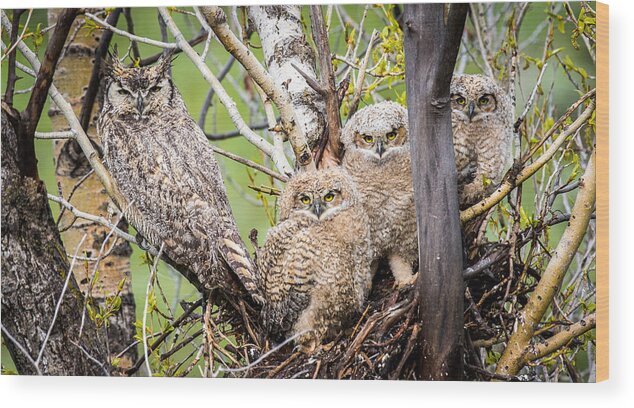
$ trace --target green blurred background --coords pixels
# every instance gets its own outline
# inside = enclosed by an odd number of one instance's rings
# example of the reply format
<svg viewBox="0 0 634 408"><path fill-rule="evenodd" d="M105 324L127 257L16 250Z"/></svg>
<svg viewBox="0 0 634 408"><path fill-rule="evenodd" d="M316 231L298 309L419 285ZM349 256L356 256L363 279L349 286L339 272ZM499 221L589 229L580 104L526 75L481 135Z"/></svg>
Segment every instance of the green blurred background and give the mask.
<svg viewBox="0 0 634 408"><path fill-rule="evenodd" d="M217 156L223 170L230 201L243 239L248 242L248 233L252 228L256 228L262 241L270 224L264 209L245 199L242 194L249 194L255 201L259 201L257 194L246 187L252 183L244 166L223 157ZM209 86L190 60L185 55L179 55L173 65L173 78L180 91L193 118L198 121ZM556 118L579 96L566 77L563 69L548 69L544 77L542 88L547 90L554 86L553 94L555 110L551 115ZM134 245L131 260L132 283L137 303L137 319L141 320L149 271L142 256L143 252ZM52 141L36 140L39 173L51 194L57 192L54 170ZM156 8L132 8L136 35L157 39L161 38ZM564 47L563 55L570 55L575 64L585 69L593 79L595 71L594 65L584 49L576 50L570 45L570 33L563 34L556 31L554 48ZM234 88L234 84L244 88L244 69L236 62L230 72L235 82L224 81L223 85L236 102L239 110L247 122L260 123L263 119L251 117L249 110ZM207 117L205 131L213 133L221 133L235 130L222 104L215 98ZM519 34L519 43L527 39L546 18L547 3L533 3L529 9ZM260 163L264 162L264 156L243 138L239 137L215 143L221 148ZM517 110L522 110L537 77L538 71L534 65L526 70L520 70L517 85ZM212 40L207 64L216 75L230 56L218 42ZM187 39L198 35L200 27L195 17L173 12L173 17ZM347 45L344 30L333 16L330 41L332 51L344 55ZM169 300L175 297L178 277L161 264L157 274ZM365 30L368 34L375 28L380 31L385 25L380 11L370 7L365 23ZM534 57L542 58L544 34L543 32L523 51ZM197 291L182 278L178 298L192 301L198 297ZM43 8L34 11L29 27L47 26L47 12ZM344 9L354 21L359 22L363 13L364 5L345 5ZM396 100L404 91L404 84L397 84L394 88L381 91L383 98ZM156 47L139 44L142 59L161 51ZM26 106L29 94L15 95L14 106L20 110ZM112 43L117 44L120 51L128 49L129 40L115 34ZM2 346L2 365L10 371L14 368L7 350ZM25 77L17 82L16 89L24 89L32 85L33 80L18 71L18 75ZM47 115L43 114L38 126L39 131L51 131L51 125ZM557 242L565 225L560 225L552 230L551 239ZM465 73L478 73L478 68L473 64L466 64ZM2 90L6 84L6 58L2 65ZM268 179L260 174L255 177L256 184L269 184ZM46 47L46 38L37 50L41 57ZM126 30L125 20L122 15L118 23L119 28ZM532 202L525 202L525 209L529 214L533 206ZM371 97L365 96L360 107L372 101ZM531 194L531 183L526 183L525 194ZM59 212L59 207L51 202L55 217ZM200 53L203 49L203 43L194 48ZM509 16L500 16L500 25ZM305 9L304 22L310 24ZM274 197L268 197L270 205L274 205ZM28 65L19 54L18 61ZM261 59L260 50L255 50L256 55ZM7 37L3 34L3 40L7 45ZM259 39L252 41L259 45ZM199 374L194 370L191 375ZM174 41L170 34L169 41Z"/></svg>

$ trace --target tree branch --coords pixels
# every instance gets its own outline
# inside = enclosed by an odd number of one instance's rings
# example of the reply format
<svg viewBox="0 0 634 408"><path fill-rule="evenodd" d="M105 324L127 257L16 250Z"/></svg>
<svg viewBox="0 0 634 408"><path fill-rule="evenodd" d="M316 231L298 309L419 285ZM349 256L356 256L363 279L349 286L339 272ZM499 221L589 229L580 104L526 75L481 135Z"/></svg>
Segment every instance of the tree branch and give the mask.
<svg viewBox="0 0 634 408"><path fill-rule="evenodd" d="M68 122L71 130L75 132L77 141L84 154L110 196L118 207L122 209L126 207L126 201L112 180L107 170L101 161L90 140L75 115L71 105L59 92L52 82L48 90L48 94L60 110ZM35 53L26 46L23 42L18 42L18 48L22 54L33 68L35 72L39 71L41 65ZM2 12L2 24L8 32L10 29L10 23L4 12Z"/></svg>
<svg viewBox="0 0 634 408"><path fill-rule="evenodd" d="M205 127L205 123L209 108L211 104L215 91L213 87L211 87L208 92L205 99L200 111L198 124L200 128L204 131ZM218 76L218 81L222 82L232 68L235 59L232 55L227 62ZM207 135L208 139L213 140L213 139ZM257 128L252 127L253 131ZM237 135L241 134L238 131ZM269 125L267 125L263 128L265 128Z"/></svg>
<svg viewBox="0 0 634 408"><path fill-rule="evenodd" d="M236 127L246 139L270 157L280 172L289 175L293 174L293 170L289 165L283 151L276 149L268 142L249 128L240 114L235 103L218 80L204 63L200 57L187 42L171 17L168 11L164 8L158 8L167 26L174 36L179 46L199 70L205 79L214 89L220 100L226 108L232 121Z"/></svg>
<svg viewBox="0 0 634 408"><path fill-rule="evenodd" d="M360 64L354 91L353 98L350 104L350 108L349 112L348 117L352 117L357 110L360 102L363 89L367 65L370 57L373 46L375 40L378 35L378 31L374 30L371 36L366 53Z"/></svg>
<svg viewBox="0 0 634 408"><path fill-rule="evenodd" d="M596 327L596 314L592 313L584 318L560 331L546 340L530 348L524 358L524 364L546 356L567 345L570 341L579 336Z"/></svg>
<svg viewBox="0 0 634 408"><path fill-rule="evenodd" d="M321 7L320 5L310 5L312 34L317 50L317 59L320 69L322 95L325 99L327 132L322 136L326 139L325 147L321 157L317 162L318 167L328 167L340 164L342 148L340 140L341 126L340 107L335 76L332 64L332 58L328 38L328 34Z"/></svg>
<svg viewBox="0 0 634 408"><path fill-rule="evenodd" d="M524 365L530 342L535 332L535 328L543 317L559 288L579 246L584 238L594 208L596 196L596 172L595 167L596 149L591 156L581 182L571 214L571 218L568 226L564 232L538 284L516 322L517 328L511 337L497 365L496 374L515 375ZM566 138L561 136L556 141Z"/></svg>
<svg viewBox="0 0 634 408"><path fill-rule="evenodd" d="M287 182L289 178L273 171L264 166L261 165L250 160L246 159L234 154L221 149L213 145L212 148L216 153L231 159L244 165L250 167L270 176L278 180L283 182Z"/></svg>
<svg viewBox="0 0 634 408"><path fill-rule="evenodd" d="M46 96L52 83L53 77L58 60L75 17L79 9L64 9L60 14L57 21L55 29L49 40L44 56L44 60L39 69L31 95L22 117L24 124L24 128L20 133L18 149L24 152L19 155L24 159L19 162L24 175L31 177L37 178L37 160L35 156L34 135L38 123L46 100ZM3 12L3 20L6 17Z"/></svg>
<svg viewBox="0 0 634 408"><path fill-rule="evenodd" d="M11 107L13 104L13 98L16 79L16 50L13 48L8 51L7 83L4 98L5 103ZM13 9L13 16L10 40L10 44L12 47L18 42L18 33L20 18L25 10L23 9Z"/></svg>
<svg viewBox="0 0 634 408"><path fill-rule="evenodd" d="M491 64L491 59L487 44L485 44L485 39L483 36L482 30L480 26L479 16L479 12L475 8L479 5L473 3L468 6L470 6L470 17L474 27L478 41L480 46L479 47L485 68L486 68L486 73L490 78L495 78L495 76Z"/></svg>
<svg viewBox="0 0 634 408"><path fill-rule="evenodd" d="M123 36L133 41L150 45L166 49L173 49L178 48L177 44L153 40L145 37L141 37L119 29L104 21L100 19L94 15L90 13L85 13L85 16L92 20L96 23L104 28L113 32L121 36Z"/></svg>
<svg viewBox="0 0 634 408"><path fill-rule="evenodd" d="M114 224L105 218L100 216L95 215L84 212L78 209L66 200L60 197L54 195L48 194L48 199L59 204L63 208L67 209L75 217L96 223L111 229L115 235L131 243L139 245L136 238L130 234L121 230ZM148 252L155 256L156 256L156 251L151 247Z"/></svg>
<svg viewBox="0 0 634 408"><path fill-rule="evenodd" d="M302 129L297 124L297 120L289 96L278 87L269 74L251 52L231 31L226 21L226 16L220 7L212 6L200 8L210 26L222 44L244 67L251 77L262 89L278 108L280 113L282 126L294 151L298 164L303 168L310 169L315 167L310 150Z"/></svg>
<svg viewBox="0 0 634 408"><path fill-rule="evenodd" d="M147 66L153 64L158 61L163 54L163 52L159 52L149 57L139 60L139 67ZM201 43L206 39L206 35L200 34L195 37L191 39L187 42L192 47L197 45ZM173 51L175 56L176 55L182 52L182 48L177 48ZM134 64L133 62L127 66L133 66Z"/></svg>
<svg viewBox="0 0 634 408"><path fill-rule="evenodd" d="M123 10L124 16L126 20L127 28L129 33L134 34L134 22L132 16L131 8L124 8ZM136 60L140 58L140 54L137 41L131 40L131 45L133 58Z"/></svg>
<svg viewBox="0 0 634 408"><path fill-rule="evenodd" d="M93 67L87 90L84 95L84 102L80 111L79 120L82 127L86 132L89 126L94 104L100 84L101 72L101 64L106 54L113 35L113 31L106 30L101 37L99 45L96 50ZM106 22L110 25L116 26L121 12L121 8L117 8L110 13L106 20Z"/></svg>
<svg viewBox="0 0 634 408"><path fill-rule="evenodd" d="M595 108L595 102L592 100L581 115L561 133L549 148L540 157L517 173L513 180L507 176L502 184L489 196L465 210L461 211L460 216L460 220L464 223L486 212L498 203L516 187L520 185L534 174L550 160L564 143L582 126L587 123ZM515 171L511 168L511 172Z"/></svg>

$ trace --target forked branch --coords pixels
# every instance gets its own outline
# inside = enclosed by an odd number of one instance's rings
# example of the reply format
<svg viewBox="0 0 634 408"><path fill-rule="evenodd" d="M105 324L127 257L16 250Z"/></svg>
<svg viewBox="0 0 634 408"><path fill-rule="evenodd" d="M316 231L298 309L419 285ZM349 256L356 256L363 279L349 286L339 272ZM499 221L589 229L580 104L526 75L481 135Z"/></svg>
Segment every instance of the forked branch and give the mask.
<svg viewBox="0 0 634 408"><path fill-rule="evenodd" d="M226 16L221 8L216 6L200 7L201 12L221 43L243 66L252 78L279 109L283 129L286 134L291 145L298 163L302 168L311 169L315 168L308 144L301 128L297 125L297 121L288 94L279 89L271 76L253 54L233 33L227 23Z"/></svg>

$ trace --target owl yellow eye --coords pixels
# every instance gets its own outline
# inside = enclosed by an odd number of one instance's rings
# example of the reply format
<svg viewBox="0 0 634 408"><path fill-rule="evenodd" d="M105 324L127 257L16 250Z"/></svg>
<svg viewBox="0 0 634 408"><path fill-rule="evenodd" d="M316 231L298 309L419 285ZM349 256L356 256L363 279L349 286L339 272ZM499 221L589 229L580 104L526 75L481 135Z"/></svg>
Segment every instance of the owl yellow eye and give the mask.
<svg viewBox="0 0 634 408"><path fill-rule="evenodd" d="M307 205L311 203L311 201L310 197L304 195L300 197L300 202L305 205Z"/></svg>
<svg viewBox="0 0 634 408"><path fill-rule="evenodd" d="M125 89L122 88L118 90L118 94L123 95L128 95L131 93Z"/></svg>
<svg viewBox="0 0 634 408"><path fill-rule="evenodd" d="M396 137L396 132L394 131L387 133L387 139L391 141L395 139Z"/></svg>
<svg viewBox="0 0 634 408"><path fill-rule="evenodd" d="M329 193L324 196L324 201L329 202L333 201L333 200L335 196L333 193Z"/></svg>
<svg viewBox="0 0 634 408"><path fill-rule="evenodd" d="M368 135L364 135L366 136L363 136L363 140L367 143L373 143L374 141L374 137Z"/></svg>
<svg viewBox="0 0 634 408"><path fill-rule="evenodd" d="M466 103L466 99L464 97L460 96L455 99L456 103L458 103L460 105L465 105Z"/></svg>
<svg viewBox="0 0 634 408"><path fill-rule="evenodd" d="M156 85L150 88L151 93L152 92L156 92L160 90L162 86Z"/></svg>
<svg viewBox="0 0 634 408"><path fill-rule="evenodd" d="M488 96L483 96L479 98L478 103L480 105L484 106L489 104L490 102L490 100Z"/></svg>

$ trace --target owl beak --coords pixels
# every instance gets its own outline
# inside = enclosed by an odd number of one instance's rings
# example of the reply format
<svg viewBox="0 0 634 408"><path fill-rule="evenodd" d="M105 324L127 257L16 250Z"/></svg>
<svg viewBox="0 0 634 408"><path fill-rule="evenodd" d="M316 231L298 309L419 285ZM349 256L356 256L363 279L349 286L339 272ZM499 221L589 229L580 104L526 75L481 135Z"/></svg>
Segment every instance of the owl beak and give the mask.
<svg viewBox="0 0 634 408"><path fill-rule="evenodd" d="M143 96L139 93L137 96L137 103L136 105L139 115L142 115L144 110L144 100Z"/></svg>
<svg viewBox="0 0 634 408"><path fill-rule="evenodd" d="M379 157L380 159L385 151L385 150L383 142L380 140L378 140L376 146L376 151Z"/></svg>
<svg viewBox="0 0 634 408"><path fill-rule="evenodd" d="M321 201L319 200L315 200L313 206L313 211L314 213L317 217L319 219L324 210L324 208Z"/></svg>
<svg viewBox="0 0 634 408"><path fill-rule="evenodd" d="M475 104L473 101L469 103L468 110L468 116L471 121L475 115Z"/></svg>

